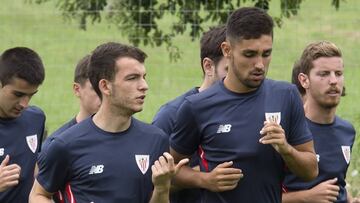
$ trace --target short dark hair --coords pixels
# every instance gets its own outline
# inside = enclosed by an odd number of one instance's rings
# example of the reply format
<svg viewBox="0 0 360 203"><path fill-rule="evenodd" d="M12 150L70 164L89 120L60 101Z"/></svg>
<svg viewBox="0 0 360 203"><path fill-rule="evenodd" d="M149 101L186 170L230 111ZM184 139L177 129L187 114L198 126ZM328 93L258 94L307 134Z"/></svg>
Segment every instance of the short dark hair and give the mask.
<svg viewBox="0 0 360 203"><path fill-rule="evenodd" d="M226 36L230 43L234 43L240 40L245 39L257 39L261 37L261 35L269 35L273 36L273 29L274 25L273 20L266 12L265 10L259 8L253 7L244 7L234 11L229 17L227 21L227 25Z"/></svg>
<svg viewBox="0 0 360 203"><path fill-rule="evenodd" d="M305 90L298 81L294 82L295 79L297 80L297 75L299 75L299 73L303 73L304 74L309 75L310 71L314 66L313 65L313 61L321 57L342 57L342 53L340 49L333 43L328 41L317 41L319 42L314 42L307 45L302 54L300 58L295 64L293 68L293 74L292 79L294 84L296 84L300 93L305 95ZM296 78L294 75L296 71L297 73ZM345 95L345 90L344 93Z"/></svg>
<svg viewBox="0 0 360 203"><path fill-rule="evenodd" d="M32 85L41 85L44 79L45 75L44 67L42 61L40 57L36 52L31 49L24 47L17 47L6 50L1 56L0 59L0 80L3 87L8 84L16 77L22 79Z"/></svg>
<svg viewBox="0 0 360 203"><path fill-rule="evenodd" d="M77 63L74 74L74 82L81 84L79 85L84 85L89 78L88 73L88 66L90 59L90 55L86 55Z"/></svg>
<svg viewBox="0 0 360 203"><path fill-rule="evenodd" d="M141 50L133 46L127 45L122 44L114 42L110 42L103 44L99 45L92 53L89 64L89 69L88 73L89 75L89 79L95 91L102 100L102 95L98 84L101 79L105 79L113 82L116 72L117 74L116 64L116 60L123 57L129 57L135 59L141 63L144 63L145 59L148 56Z"/></svg>
<svg viewBox="0 0 360 203"><path fill-rule="evenodd" d="M200 41L200 52L201 64L203 72L204 73L203 65L202 61L203 62L204 58L208 57L209 58L214 62L216 66L221 59L222 59L223 55L221 47L221 43L225 41L226 39L226 28L225 24L217 27L211 27L210 30L204 33Z"/></svg>

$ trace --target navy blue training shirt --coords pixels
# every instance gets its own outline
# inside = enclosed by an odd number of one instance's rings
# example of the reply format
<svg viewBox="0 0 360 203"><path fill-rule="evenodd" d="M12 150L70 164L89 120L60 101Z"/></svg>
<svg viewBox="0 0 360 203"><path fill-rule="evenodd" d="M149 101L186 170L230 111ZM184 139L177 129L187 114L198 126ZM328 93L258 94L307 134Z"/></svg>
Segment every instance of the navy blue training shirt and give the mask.
<svg viewBox="0 0 360 203"><path fill-rule="evenodd" d="M34 172L37 155L41 148L41 143L43 136L45 125L45 116L42 110L34 106L30 106L22 112L18 118L4 120L0 118L0 162L2 162L7 154L10 156L10 161L8 165L13 164L18 164L21 168L19 183L18 185L10 188L0 193L0 203L11 202L17 203L24 202L28 202L28 197L34 181Z"/></svg>
<svg viewBox="0 0 360 203"><path fill-rule="evenodd" d="M93 122L91 117L72 127L65 131L60 135L51 140L48 147L41 152L38 160L39 170L37 181L49 192L55 192L59 190L64 190L65 196L65 202L70 202L71 198L76 202L84 202L109 203L128 202L147 203L150 199L153 188L151 177L151 165L166 151L168 151L168 138L163 131L156 127L142 122L132 117L130 126L126 131L118 133L112 133L104 131L96 126Z"/></svg>
<svg viewBox="0 0 360 203"><path fill-rule="evenodd" d="M76 117L75 117L71 119L71 120L64 124L50 135L50 136L46 138L42 146L43 149L45 149L51 141L52 140L56 137L60 135L60 134L68 129L73 126L77 124ZM53 197L53 202L58 203L63 203L64 201L64 195L60 189L59 191L54 194Z"/></svg>
<svg viewBox="0 0 360 203"><path fill-rule="evenodd" d="M156 114L153 119L152 124L155 125L160 128L166 133L169 135L172 133L175 125L176 117L176 113L179 108L184 101L185 97L198 93L198 88L196 87L197 88L193 88L182 95L179 96L173 100L161 106L157 113Z"/></svg>
<svg viewBox="0 0 360 203"><path fill-rule="evenodd" d="M170 139L170 146L180 154L191 155L200 145L204 152L200 165L201 171L210 171L223 162L234 161L233 167L240 168L245 176L240 180L236 188L230 191L216 193L204 190L202 194L202 202L211 203L256 202L281 202L281 186L284 174L284 163L280 155L272 146L259 143L261 129L266 118L279 121L285 132L288 143L292 145L298 145L311 141L312 137L306 122L301 99L295 86L285 82L279 82L266 79L258 89L252 92L239 94L227 90L221 81L204 91L186 98L179 110L175 130Z"/></svg>
<svg viewBox="0 0 360 203"><path fill-rule="evenodd" d="M161 106L159 110L156 114L153 119L152 124L160 128L169 135L173 132L176 120L176 115L177 111L185 99L185 97L195 94L199 92L197 87L195 87L183 94L165 104ZM193 189L185 189L178 191L170 193L170 203L195 203L200 198L200 193L199 189L191 188ZM194 167L199 165L199 159L197 153L194 153L190 160L189 166Z"/></svg>
<svg viewBox="0 0 360 203"><path fill-rule="evenodd" d="M66 123L64 124L59 128L55 131L49 136L46 138L43 144L43 148L44 148L48 145L51 140L57 136L58 136L63 132L74 125L77 124L76 118L74 118L72 119Z"/></svg>
<svg viewBox="0 0 360 203"><path fill-rule="evenodd" d="M319 169L319 173L317 178L309 182L305 182L289 172L285 177L284 182L284 186L287 191L293 191L309 189L319 184L324 181L335 178L338 179L337 183L340 188L339 194L336 203L347 203L346 181L345 180L348 167L350 162L351 152L355 137L355 129L350 123L336 116L334 122L330 124L321 124L315 123L307 119L310 130L314 137L314 145L318 160Z"/></svg>

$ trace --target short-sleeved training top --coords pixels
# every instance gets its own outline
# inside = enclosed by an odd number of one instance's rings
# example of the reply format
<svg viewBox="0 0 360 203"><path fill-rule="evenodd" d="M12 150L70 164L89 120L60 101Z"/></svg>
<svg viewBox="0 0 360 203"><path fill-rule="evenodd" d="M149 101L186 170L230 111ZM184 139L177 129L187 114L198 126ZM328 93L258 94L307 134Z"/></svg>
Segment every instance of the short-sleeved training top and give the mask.
<svg viewBox="0 0 360 203"><path fill-rule="evenodd" d="M71 202L72 199L76 202L92 202L101 203L136 202L147 203L150 199L153 188L151 177L151 165L166 151L168 151L168 138L163 131L156 127L142 122L134 118L132 118L130 127L125 131L117 133L112 133L104 131L96 126L91 117L64 131L61 135L54 138L44 150L40 154L38 162L39 166L39 173L36 180L49 192L55 192L62 189L66 193L65 202Z"/></svg>
<svg viewBox="0 0 360 203"><path fill-rule="evenodd" d="M175 124L176 120L176 115L177 111L185 99L185 97L195 94L199 93L198 89L199 88L195 87L165 104L161 106L159 110L156 114L153 119L152 124L162 129L166 133L170 136L174 129ZM193 203L197 202L200 196L200 190L195 188L190 189L183 189L179 191L173 192L170 195L170 203ZM199 156L196 151L191 158L189 165L192 167L199 165Z"/></svg>
<svg viewBox="0 0 360 203"><path fill-rule="evenodd" d="M8 165L13 164L18 164L21 168L20 178L18 185L10 188L0 193L0 202L28 202L28 197L34 181L34 172L37 155L41 148L41 144L45 127L45 116L42 110L34 106L30 106L22 112L19 117L12 119L0 119L0 163L3 161L6 155L10 155L10 161Z"/></svg>
<svg viewBox="0 0 360 203"><path fill-rule="evenodd" d="M321 124L315 123L307 119L310 131L312 132L314 139L314 146L318 161L319 171L317 178L309 182L305 182L290 173L285 176L284 182L284 186L287 191L293 191L309 189L317 185L322 182L330 179L337 178L337 183L340 188L339 194L336 203L346 203L347 201L346 183L345 179L347 170L350 162L352 148L355 137L355 129L349 122L344 120L337 116L336 115L334 122L330 124Z"/></svg>
<svg viewBox="0 0 360 203"><path fill-rule="evenodd" d="M288 143L292 145L297 145L312 141L312 136L306 122L301 99L296 87L286 82L282 82L266 79L257 90L247 93L235 93L228 90L221 81L206 90L194 95L187 97L179 109L175 129L170 139L170 146L180 154L190 155L200 146L203 151L200 167L202 171L211 171L222 162L233 161L233 167L240 168L244 175L234 190L216 193L204 190L202 194L202 202L208 203L231 202L281 202L281 186L284 174L284 163L280 155L272 146L259 143L261 129L266 119L279 122L284 130Z"/></svg>

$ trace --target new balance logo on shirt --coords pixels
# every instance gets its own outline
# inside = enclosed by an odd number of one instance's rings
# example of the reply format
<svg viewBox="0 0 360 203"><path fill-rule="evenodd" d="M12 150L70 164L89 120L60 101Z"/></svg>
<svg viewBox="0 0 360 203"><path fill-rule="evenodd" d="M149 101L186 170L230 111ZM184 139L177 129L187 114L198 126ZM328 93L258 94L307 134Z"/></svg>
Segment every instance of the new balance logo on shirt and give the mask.
<svg viewBox="0 0 360 203"><path fill-rule="evenodd" d="M218 133L227 133L231 131L231 126L232 128L231 124L222 124L224 125L219 125L217 132Z"/></svg>
<svg viewBox="0 0 360 203"><path fill-rule="evenodd" d="M104 165L95 165L93 166L92 166L89 172L90 175L96 174L100 174L102 173L104 169Z"/></svg>

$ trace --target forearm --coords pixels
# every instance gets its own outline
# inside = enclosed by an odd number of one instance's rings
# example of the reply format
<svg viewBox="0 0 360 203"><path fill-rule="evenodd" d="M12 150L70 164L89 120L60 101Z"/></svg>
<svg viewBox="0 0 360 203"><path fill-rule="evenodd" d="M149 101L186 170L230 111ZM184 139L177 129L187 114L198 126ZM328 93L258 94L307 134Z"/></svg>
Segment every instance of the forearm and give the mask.
<svg viewBox="0 0 360 203"><path fill-rule="evenodd" d="M197 169L193 169L190 167L186 165L182 166L172 180L172 184L173 184L175 188L201 188L203 185L201 179L201 175L205 172L201 172ZM170 151L176 163L185 158L189 158L190 156L191 155L186 155L180 154L171 148L170 147Z"/></svg>
<svg viewBox="0 0 360 203"><path fill-rule="evenodd" d="M49 197L39 194L35 194L32 192L31 191L29 198L29 203L52 203L51 197L50 199Z"/></svg>
<svg viewBox="0 0 360 203"><path fill-rule="evenodd" d="M305 143L303 146L299 145L294 147L290 146L290 150L285 154L281 154L282 157L285 162L285 163L289 170L297 176L301 178L305 181L310 181L317 177L318 173L318 166L316 158L316 154L311 150L304 150ZM308 147L307 145L306 148Z"/></svg>
<svg viewBox="0 0 360 203"><path fill-rule="evenodd" d="M52 197L53 193L50 193L45 190L38 182L35 178L34 184L29 195L29 203L52 203Z"/></svg>
<svg viewBox="0 0 360 203"><path fill-rule="evenodd" d="M304 180L305 181L310 181L317 177L318 173L318 167L317 163L316 156L314 153L308 152L300 152L295 149L293 149L291 153L282 156L289 170L297 176Z"/></svg>
<svg viewBox="0 0 360 203"><path fill-rule="evenodd" d="M173 183L176 188L206 188L206 184L204 182L204 177L206 174L197 170L195 170L187 166L183 166L173 180Z"/></svg>
<svg viewBox="0 0 360 203"><path fill-rule="evenodd" d="M154 190L150 201L148 202L151 203L169 203L169 189L160 189L154 188Z"/></svg>
<svg viewBox="0 0 360 203"><path fill-rule="evenodd" d="M282 196L282 203L305 203L309 202L307 198L308 198L308 195L307 190L300 190L302 191L291 192L283 193Z"/></svg>

